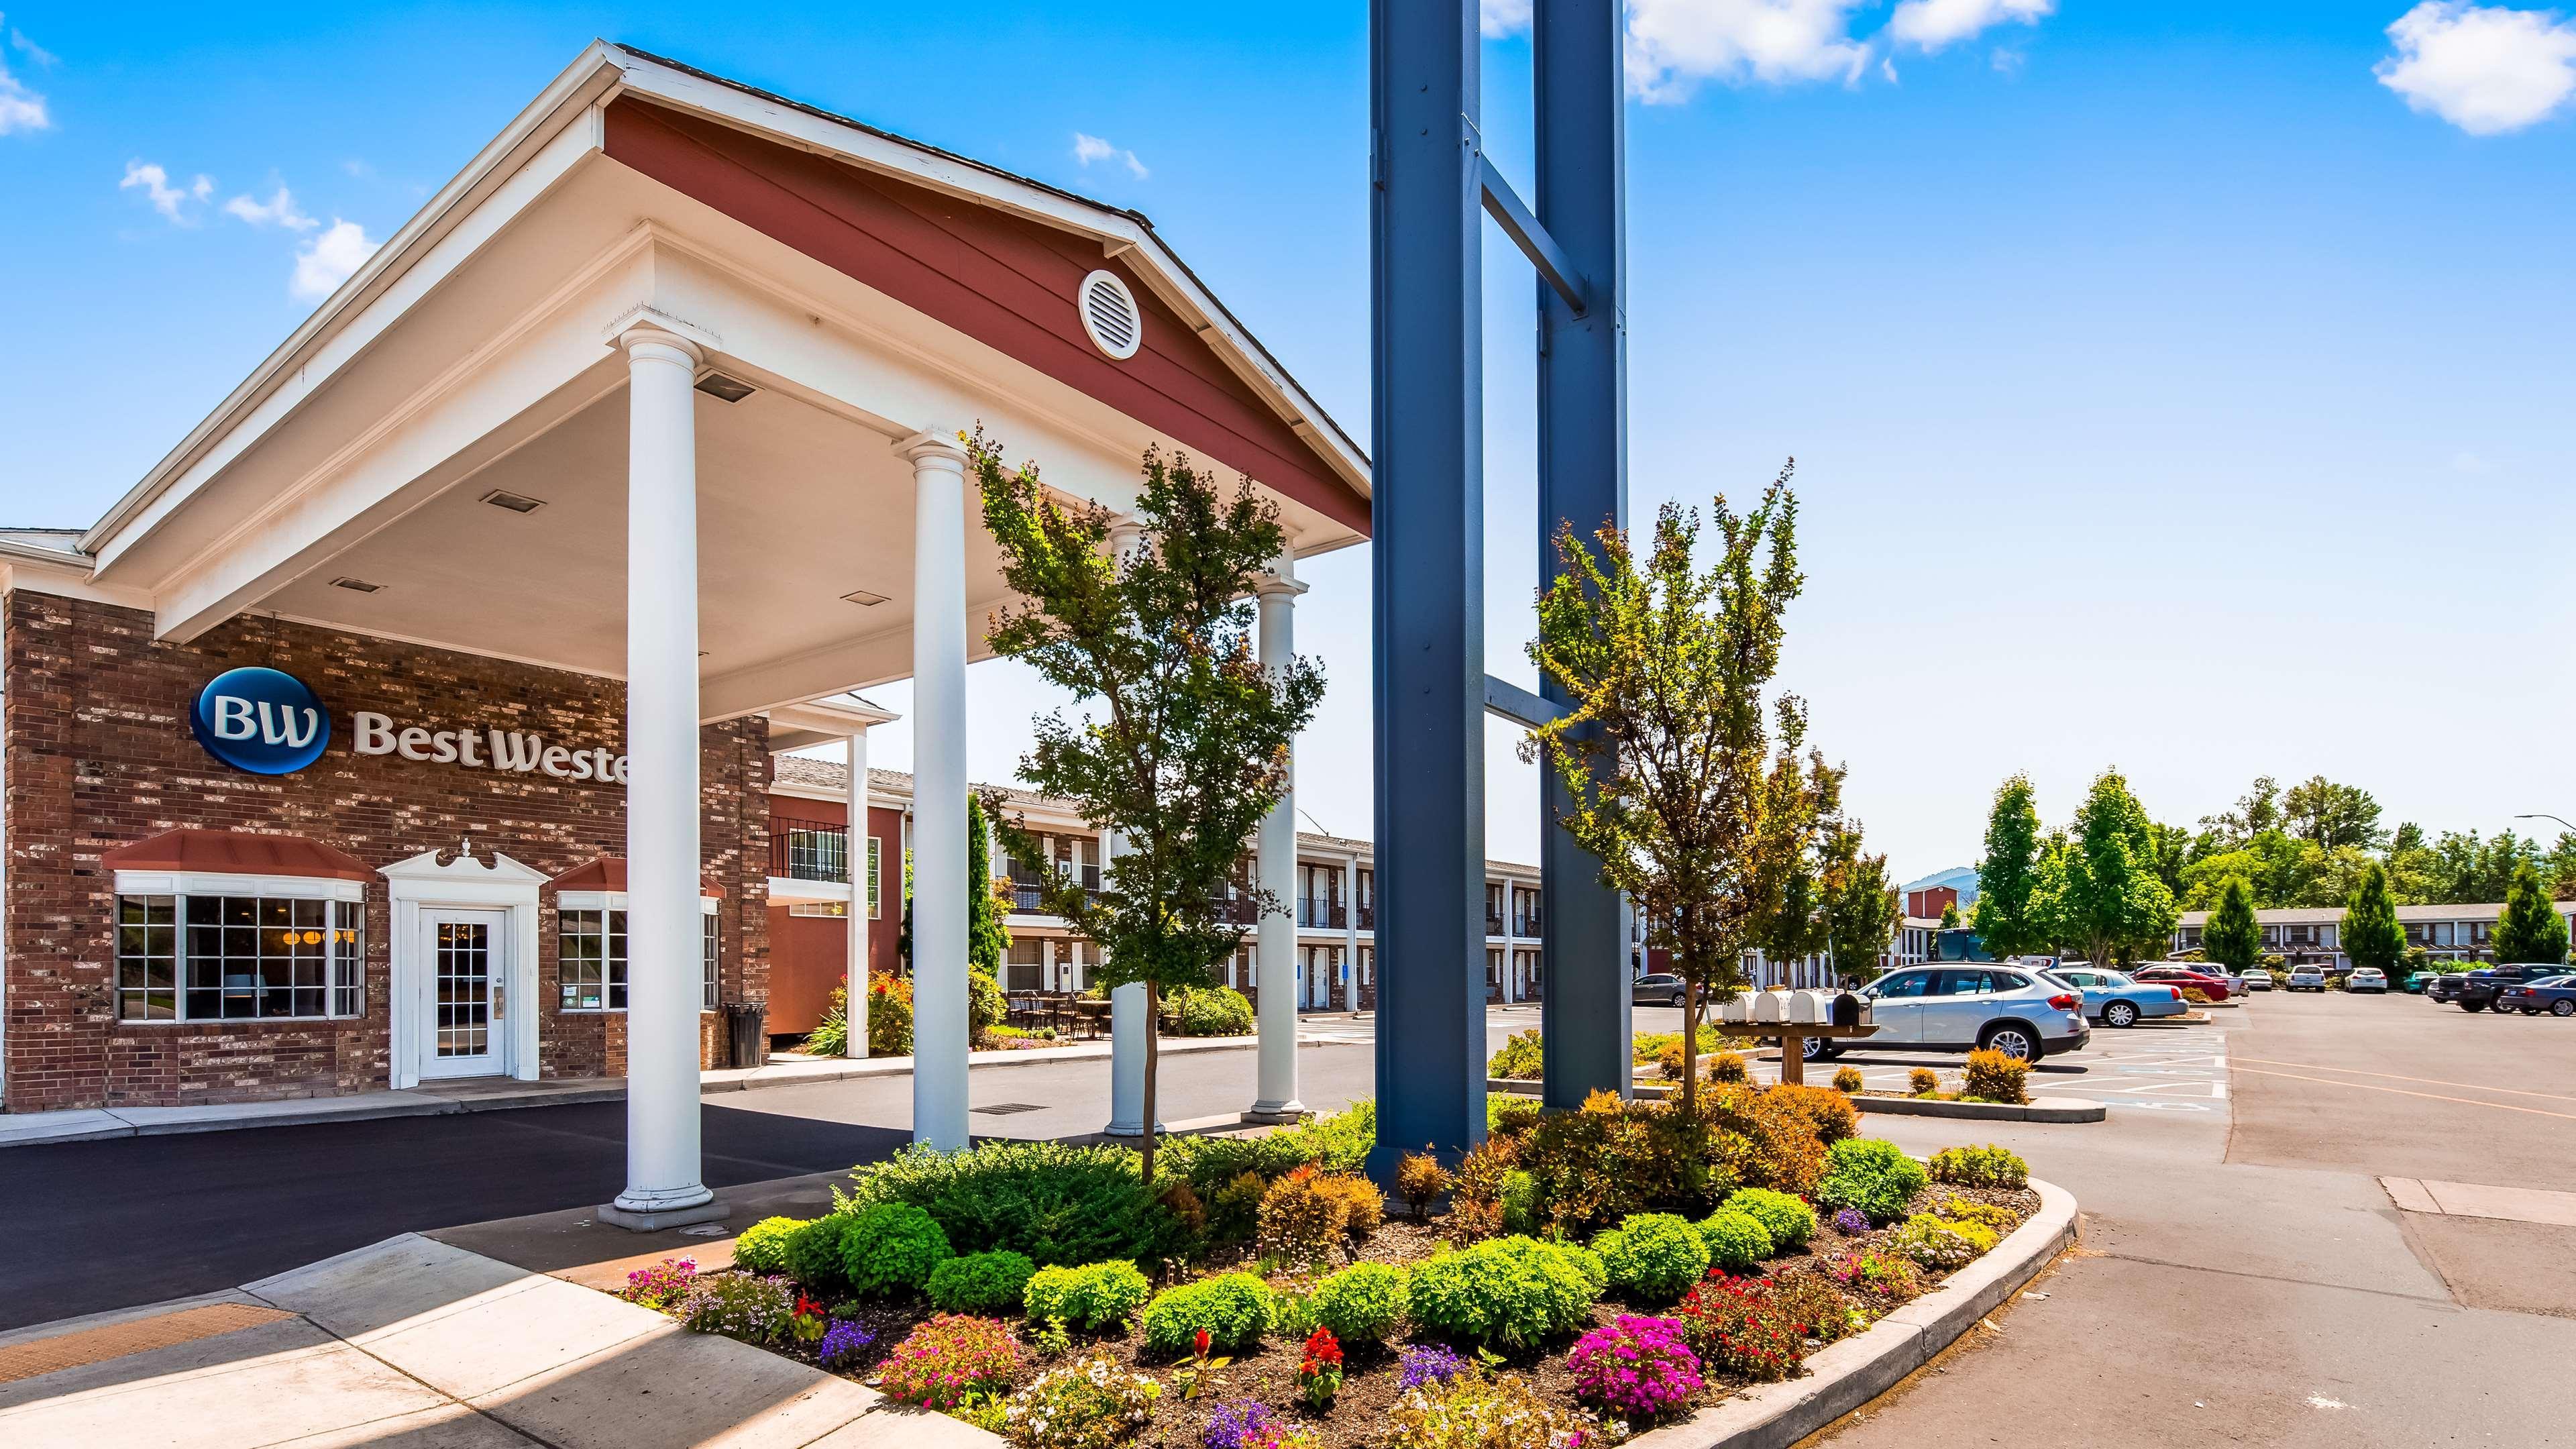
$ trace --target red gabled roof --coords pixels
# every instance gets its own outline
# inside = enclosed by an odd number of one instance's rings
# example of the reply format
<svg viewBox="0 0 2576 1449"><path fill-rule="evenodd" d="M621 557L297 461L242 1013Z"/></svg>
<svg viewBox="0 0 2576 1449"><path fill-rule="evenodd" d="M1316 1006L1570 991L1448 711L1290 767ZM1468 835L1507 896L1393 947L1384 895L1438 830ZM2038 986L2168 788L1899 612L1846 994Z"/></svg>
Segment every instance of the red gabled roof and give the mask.
<svg viewBox="0 0 2576 1449"><path fill-rule="evenodd" d="M602 856L574 867L554 877L550 883L556 891L590 891L621 894L627 891L627 863L623 858ZM721 899L725 893L713 877L701 874L702 896Z"/></svg>
<svg viewBox="0 0 2576 1449"><path fill-rule="evenodd" d="M330 846L299 836L205 829L180 828L106 851L101 864L109 870L148 870L324 878L370 882L376 873L355 857Z"/></svg>

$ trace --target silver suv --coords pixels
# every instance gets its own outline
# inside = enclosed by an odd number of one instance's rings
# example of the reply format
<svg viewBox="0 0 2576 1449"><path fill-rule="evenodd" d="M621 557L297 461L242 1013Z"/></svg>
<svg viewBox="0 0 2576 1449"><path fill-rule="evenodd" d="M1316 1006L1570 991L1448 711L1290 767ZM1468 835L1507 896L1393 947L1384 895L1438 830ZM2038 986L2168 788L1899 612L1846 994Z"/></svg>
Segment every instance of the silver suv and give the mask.
<svg viewBox="0 0 2576 1449"><path fill-rule="evenodd" d="M1965 964L1934 967L1907 967L1886 974L1862 989L1879 1030L1873 1036L1834 1043L1847 1049L1967 1050L1991 1048L2032 1063L2047 1055L2083 1049L2091 1035L2080 995L2027 969L1999 964Z"/></svg>

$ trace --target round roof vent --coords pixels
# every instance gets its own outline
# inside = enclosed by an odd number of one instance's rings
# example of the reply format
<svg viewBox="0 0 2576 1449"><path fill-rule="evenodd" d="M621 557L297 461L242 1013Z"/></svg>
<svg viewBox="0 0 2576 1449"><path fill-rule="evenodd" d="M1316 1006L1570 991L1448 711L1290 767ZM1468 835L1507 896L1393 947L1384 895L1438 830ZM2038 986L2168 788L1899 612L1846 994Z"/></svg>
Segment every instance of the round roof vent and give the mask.
<svg viewBox="0 0 2576 1449"><path fill-rule="evenodd" d="M1115 360L1131 359L1141 346L1142 314L1131 291L1120 277L1106 270L1094 270L1084 278L1078 290L1078 309L1085 331L1100 350Z"/></svg>

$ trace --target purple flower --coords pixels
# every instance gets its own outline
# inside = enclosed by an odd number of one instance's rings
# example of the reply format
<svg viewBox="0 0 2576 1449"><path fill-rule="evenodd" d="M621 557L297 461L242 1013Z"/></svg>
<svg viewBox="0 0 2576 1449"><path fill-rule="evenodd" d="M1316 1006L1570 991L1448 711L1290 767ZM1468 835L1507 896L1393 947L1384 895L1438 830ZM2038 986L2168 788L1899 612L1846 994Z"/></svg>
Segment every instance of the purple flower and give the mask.
<svg viewBox="0 0 2576 1449"><path fill-rule="evenodd" d="M1277 1442L1281 1426L1272 1410L1257 1402L1239 1401L1220 1405L1213 1413L1203 1433L1203 1449L1255 1449Z"/></svg>
<svg viewBox="0 0 2576 1449"><path fill-rule="evenodd" d="M1468 1370L1467 1362L1445 1345L1428 1344L1405 1348L1400 1360L1400 1390L1413 1390L1429 1384L1448 1384Z"/></svg>
<svg viewBox="0 0 2576 1449"><path fill-rule="evenodd" d="M1686 1404L1703 1386L1698 1357L1683 1341L1682 1327L1676 1320L1623 1314L1611 1326L1593 1329L1579 1340L1567 1359L1577 1397L1617 1414L1640 1419L1653 1419Z"/></svg>
<svg viewBox="0 0 2576 1449"><path fill-rule="evenodd" d="M818 1347L818 1360L825 1368L837 1368L851 1360L875 1341L875 1335L859 1322L848 1320L834 1320L827 1329Z"/></svg>
<svg viewBox="0 0 2576 1449"><path fill-rule="evenodd" d="M1846 1207L1838 1211L1833 1218L1833 1224L1838 1231L1846 1235L1857 1236L1870 1231L1870 1220L1856 1209Z"/></svg>

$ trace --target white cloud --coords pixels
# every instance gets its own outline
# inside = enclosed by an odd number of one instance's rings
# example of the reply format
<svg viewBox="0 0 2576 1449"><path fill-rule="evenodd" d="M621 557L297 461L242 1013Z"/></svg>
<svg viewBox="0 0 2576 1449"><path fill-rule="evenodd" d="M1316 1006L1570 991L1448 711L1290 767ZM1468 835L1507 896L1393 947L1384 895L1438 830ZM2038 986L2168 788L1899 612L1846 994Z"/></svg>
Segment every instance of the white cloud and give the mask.
<svg viewBox="0 0 2576 1449"><path fill-rule="evenodd" d="M1485 38L1497 39L1528 31L1534 14L1532 0L1480 0L1480 31Z"/></svg>
<svg viewBox="0 0 2576 1449"><path fill-rule="evenodd" d="M46 97L30 89L13 74L4 62L0 62L0 136L19 131L40 131L50 128L51 120ZM9 34L12 45L33 64L40 68L49 68L56 63L56 58L33 43L21 32L11 30Z"/></svg>
<svg viewBox="0 0 2576 1449"><path fill-rule="evenodd" d="M305 242L298 251L289 293L298 300L318 301L330 295L371 257L381 244L368 239L360 224L336 218L329 228Z"/></svg>
<svg viewBox="0 0 2576 1449"><path fill-rule="evenodd" d="M1095 161L1107 162L1114 161L1125 166L1136 179L1145 179L1150 173L1132 150L1122 150L1103 138L1076 132L1072 153L1078 164L1087 169Z"/></svg>
<svg viewBox="0 0 2576 1449"><path fill-rule="evenodd" d="M142 188L153 208L174 224L194 225L186 210L191 203L201 203L210 196L215 186L210 177L200 174L184 187L171 185L167 172L160 164L131 160L119 185L120 189Z"/></svg>
<svg viewBox="0 0 2576 1449"><path fill-rule="evenodd" d="M1972 38L1994 26L2012 21L2033 26L2054 10L2055 0L1901 0L1889 20L1888 34L1930 54L1954 42Z"/></svg>
<svg viewBox="0 0 2576 1449"><path fill-rule="evenodd" d="M297 209L289 190L281 183L267 203L258 202L248 195L239 195L227 201L223 207L224 211L253 226L278 225L294 231L308 231L319 225L317 220Z"/></svg>
<svg viewBox="0 0 2576 1449"><path fill-rule="evenodd" d="M2380 83L2404 97L2411 108L2432 113L2474 135L2490 135L2519 129L2545 119L2576 94L2576 29L2553 12L2477 6L2461 0L2423 0L2386 29L2398 51L2374 68Z"/></svg>
<svg viewBox="0 0 2576 1449"><path fill-rule="evenodd" d="M1773 84L1826 79L1857 80L1872 52L1849 34L1849 14L1868 0L1630 0L1625 51L1626 81L1631 92L1650 104L1685 101L1701 81L1713 78L1733 83L1755 80Z"/></svg>

